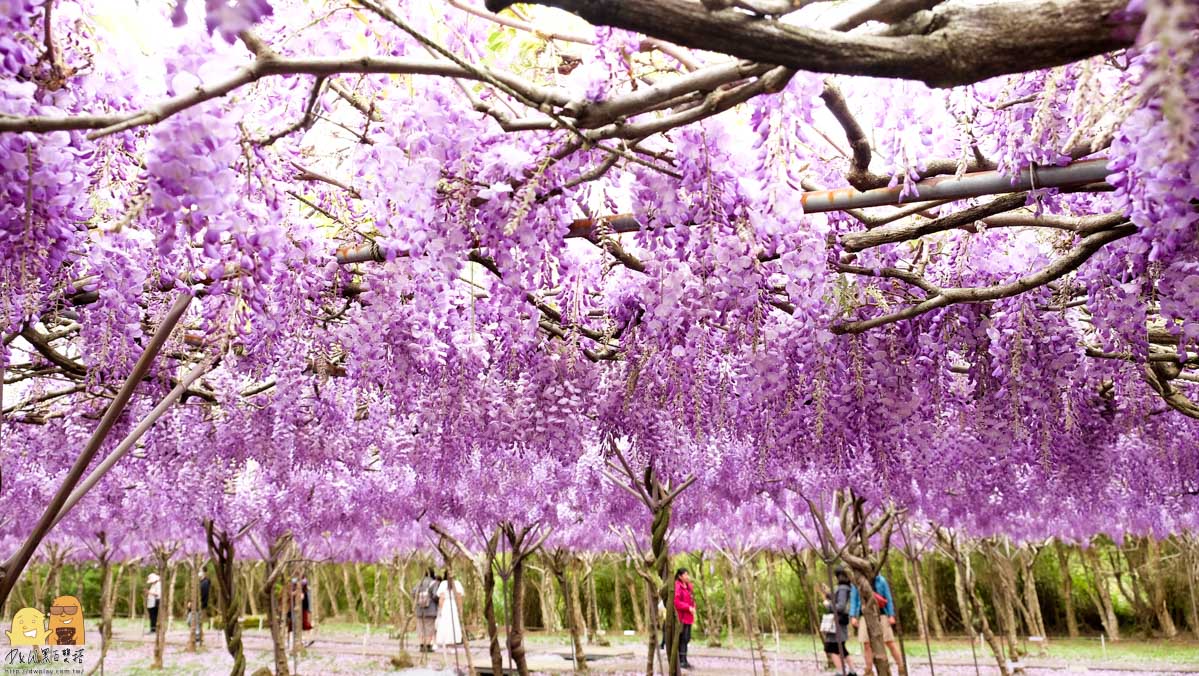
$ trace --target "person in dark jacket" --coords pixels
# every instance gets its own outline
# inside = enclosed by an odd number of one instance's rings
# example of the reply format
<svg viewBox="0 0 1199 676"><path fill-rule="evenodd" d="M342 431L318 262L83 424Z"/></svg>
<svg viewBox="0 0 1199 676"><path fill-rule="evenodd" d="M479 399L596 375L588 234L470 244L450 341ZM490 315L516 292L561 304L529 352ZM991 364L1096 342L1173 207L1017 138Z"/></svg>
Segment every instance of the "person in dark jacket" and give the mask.
<svg viewBox="0 0 1199 676"><path fill-rule="evenodd" d="M679 568L676 572L674 602L677 618L681 625L678 650L679 666L688 669L692 668L687 659L688 650L696 609L693 594L693 588L689 578L689 572L684 568Z"/></svg>
<svg viewBox="0 0 1199 676"><path fill-rule="evenodd" d="M855 676L847 648L851 587L848 572L839 566L834 570L837 585L831 592L826 588L825 601L826 617L831 616L833 631L827 631L829 627L822 621L824 649L840 675Z"/></svg>
<svg viewBox="0 0 1199 676"><path fill-rule="evenodd" d="M208 610L210 594L211 582L207 575L205 570L201 569L199 573L199 585L200 605L196 630L199 644L203 645L204 642L203 629L208 616Z"/></svg>

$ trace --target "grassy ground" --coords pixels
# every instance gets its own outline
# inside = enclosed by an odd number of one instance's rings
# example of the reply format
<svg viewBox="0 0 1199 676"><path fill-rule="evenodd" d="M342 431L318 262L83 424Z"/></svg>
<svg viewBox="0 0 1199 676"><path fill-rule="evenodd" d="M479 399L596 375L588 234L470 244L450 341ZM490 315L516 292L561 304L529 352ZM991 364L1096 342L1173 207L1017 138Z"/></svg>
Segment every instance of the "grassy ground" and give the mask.
<svg viewBox="0 0 1199 676"><path fill-rule="evenodd" d="M1033 675L1083 671L1134 674L1199 673L1199 642L1192 640L1159 641L1129 640L1103 645L1096 639L1052 639L1044 656L1032 655L1024 660ZM390 664L390 657L399 652L399 640L385 628L335 621L322 623L316 632L304 636L315 641L302 661L301 674L340 674L399 673ZM107 672L139 675L227 673L229 660L220 631L207 631L208 647L197 654L185 652L186 633L181 622L173 623L166 652L166 671L152 671L153 637L145 633L145 622L116 620L116 637L110 649ZM778 674L821 674L823 666L821 656L814 655L811 635L784 635L775 643L774 636L763 636L767 662L775 662ZM699 664L698 674L756 673L749 657L747 640L741 637L718 648L709 648L701 635L692 641L692 661ZM593 671L608 673L643 673L646 636L607 635L612 645L608 648L584 645L591 654L621 655L593 663ZM570 653L569 633L529 632L525 637L532 668L538 673L570 671L570 662L559 657ZM970 644L965 638L930 642L937 676L974 674ZM244 631L249 673L272 662L269 632L255 628ZM929 674L924 643L913 638L904 642L913 676ZM997 673L988 648L975 646L982 674ZM476 637L471 646L476 666L486 661L485 637ZM99 648L90 639L88 667L93 664ZM852 642L851 650L860 668L860 646ZM428 662L432 667L442 663L439 655ZM411 651L414 637L409 634L408 645ZM96 638L89 626L88 639Z"/></svg>
<svg viewBox="0 0 1199 676"><path fill-rule="evenodd" d="M1127 639L1117 642L1101 642L1097 637L1075 639L1051 637L1042 656L1065 660L1115 663L1162 662L1199 665L1199 641L1189 638L1162 640ZM782 652L810 656L814 650L821 651L821 645L809 634L789 634L780 636L778 644ZM929 641L929 647L935 660L938 656L964 656L969 660L971 653L970 642L964 637ZM532 645L569 644L569 634L564 632L550 634L535 632L528 634L526 641ZM916 636L904 638L905 654L927 659L926 644ZM603 637L615 646L643 646L646 642L646 636L607 635ZM727 639L721 642L721 647L748 650L750 641L739 635L730 643ZM775 638L771 635L764 635L763 643L768 654L775 652ZM693 650L705 648L708 640L698 633L692 640ZM989 647L975 645L980 660L990 659ZM1040 652L1036 644L1027 642L1022 644L1034 658Z"/></svg>

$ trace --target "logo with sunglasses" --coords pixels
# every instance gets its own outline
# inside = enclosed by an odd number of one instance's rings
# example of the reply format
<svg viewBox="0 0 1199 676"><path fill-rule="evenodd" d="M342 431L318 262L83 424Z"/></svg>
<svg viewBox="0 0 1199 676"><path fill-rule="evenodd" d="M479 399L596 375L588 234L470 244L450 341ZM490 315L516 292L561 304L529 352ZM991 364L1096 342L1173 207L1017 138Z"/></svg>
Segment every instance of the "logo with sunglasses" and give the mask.
<svg viewBox="0 0 1199 676"><path fill-rule="evenodd" d="M82 608L78 599L73 596L62 596L55 599L50 609L48 617L48 645L84 645L84 618Z"/></svg>
<svg viewBox="0 0 1199 676"><path fill-rule="evenodd" d="M54 599L48 614L44 615L35 608L23 608L14 615L10 629L6 632L11 646L81 646L85 643L83 610L77 597L71 596L61 596Z"/></svg>

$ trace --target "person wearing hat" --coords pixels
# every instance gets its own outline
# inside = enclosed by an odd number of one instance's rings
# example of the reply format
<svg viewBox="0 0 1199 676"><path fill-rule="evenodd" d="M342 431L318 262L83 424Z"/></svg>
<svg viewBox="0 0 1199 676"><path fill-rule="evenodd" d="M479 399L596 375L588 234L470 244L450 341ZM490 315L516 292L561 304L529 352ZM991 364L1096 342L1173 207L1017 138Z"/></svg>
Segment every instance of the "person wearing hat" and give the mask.
<svg viewBox="0 0 1199 676"><path fill-rule="evenodd" d="M155 573L150 573L147 579L147 589L146 606L149 614L150 628L148 633L155 633L157 630L157 624L159 609L159 602L161 598L162 590L159 575Z"/></svg>

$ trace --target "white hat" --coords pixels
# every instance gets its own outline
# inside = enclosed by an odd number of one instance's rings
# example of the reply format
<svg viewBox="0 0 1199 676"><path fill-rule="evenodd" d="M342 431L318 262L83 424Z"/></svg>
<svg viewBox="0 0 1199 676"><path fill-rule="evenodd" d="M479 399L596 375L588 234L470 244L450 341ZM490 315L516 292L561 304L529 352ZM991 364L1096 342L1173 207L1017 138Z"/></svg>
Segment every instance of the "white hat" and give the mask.
<svg viewBox="0 0 1199 676"><path fill-rule="evenodd" d="M151 584L156 582L160 579L157 573L150 573L146 581Z"/></svg>

